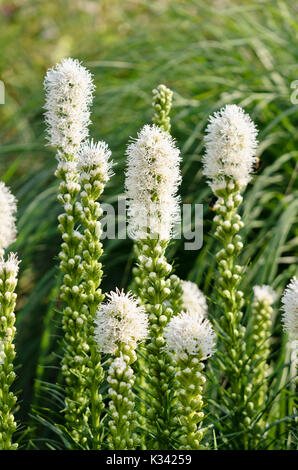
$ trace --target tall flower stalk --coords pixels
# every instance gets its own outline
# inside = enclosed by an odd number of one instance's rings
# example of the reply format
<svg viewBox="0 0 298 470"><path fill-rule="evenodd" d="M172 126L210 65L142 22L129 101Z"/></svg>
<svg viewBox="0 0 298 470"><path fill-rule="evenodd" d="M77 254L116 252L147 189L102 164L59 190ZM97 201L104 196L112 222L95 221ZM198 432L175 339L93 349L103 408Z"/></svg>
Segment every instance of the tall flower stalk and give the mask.
<svg viewBox="0 0 298 470"><path fill-rule="evenodd" d="M292 382L291 389L293 396L293 424L294 428L297 427L297 419L298 401L297 397L298 369L298 278L293 277L284 291L282 298L282 321L284 330L287 334L290 343L291 365L290 374Z"/></svg>
<svg viewBox="0 0 298 470"><path fill-rule="evenodd" d="M0 182L0 450L17 450L18 444L12 442L12 438L17 426L15 421L14 414L16 408L17 396L10 390L16 376L13 363L15 356L15 352L14 339L16 331L15 324L15 313L16 295L15 290L17 283L17 279L19 262L15 254L11 253L5 258L4 251L16 238L16 227L15 223L16 201L14 197L4 183Z"/></svg>
<svg viewBox="0 0 298 470"><path fill-rule="evenodd" d="M88 128L90 121L90 106L92 102L94 87L91 75L77 60L64 59L61 63L48 71L45 79L46 101L46 122L48 126L48 138L51 145L57 148L58 167L55 175L60 179L58 199L65 212L59 216L59 227L63 241L60 254L60 268L64 274L61 289L61 298L64 303L62 315L63 343L64 353L62 361L62 370L66 384L65 414L67 430L79 447L88 447L88 439L90 435L90 418L92 446L99 446L99 418L102 405L95 389L103 378L99 355L95 352L93 334L94 328L92 322L97 307L102 298L99 286L102 274L98 258L101 253L99 216L100 210L96 201L101 193L108 174L108 152L104 144L84 143L89 133ZM83 234L78 230L81 223L85 229Z"/></svg>
<svg viewBox="0 0 298 470"><path fill-rule="evenodd" d="M215 334L209 321L203 317L199 311L193 312L183 312L172 318L165 328L164 336L167 343L166 349L173 353L176 364L176 372L175 376L178 401L177 407L178 423L177 429L174 436L177 442L178 449L197 450L201 448L200 442L204 435L205 430L199 424L204 420L203 404L203 389L206 379L202 372L204 368L203 361L215 353Z"/></svg>
<svg viewBox="0 0 298 470"><path fill-rule="evenodd" d="M134 277L138 296L145 307L148 314L150 331L150 341L147 348L148 368L147 374L150 391L150 404L147 411L151 433L156 430L154 442L150 443L155 448L168 448L171 436L172 428L176 425L172 421L171 409L173 397L173 392L171 385L174 369L167 356L162 353L165 342L163 336L163 329L174 311L165 303L170 297L171 281L169 277L172 268L166 259L165 252L172 234L173 226L179 218L179 211L177 191L181 178L179 168L180 159L178 150L169 134L154 126L146 125L140 132L137 139L130 144L127 150L128 162L126 177L126 192L128 200L129 231L135 242L137 258L137 265L134 269Z"/></svg>
<svg viewBox="0 0 298 470"><path fill-rule="evenodd" d="M1 418L0 423L0 450L14 450L18 447L16 443L12 443L12 437L16 429L16 424L14 414L17 398L10 388L16 376L14 369L13 363L15 356L14 336L16 331L15 324L15 309L16 297L15 290L17 283L18 266L19 262L15 254L11 252L7 259L0 259L0 342L2 346L2 352L0 360L0 414Z"/></svg>
<svg viewBox="0 0 298 470"><path fill-rule="evenodd" d="M282 320L284 329L293 345L293 349L298 346L298 279L295 277L293 277L284 292L282 299Z"/></svg>
<svg viewBox="0 0 298 470"><path fill-rule="evenodd" d="M81 315L88 324L88 335L87 339L89 348L90 362L88 373L89 373L89 385L91 405L91 420L92 448L99 449L102 431L101 420L101 414L103 407L102 397L97 393L104 378L100 354L96 346L94 338L94 324L96 312L104 297L100 288L103 273L101 264L99 260L103 252L100 239L101 233L101 227L100 218L103 213L98 200L103 191L105 183L109 180L111 173L110 151L104 142L85 141L81 146L78 155L78 166L81 190L80 195L80 202L75 205L79 209L83 230L83 234L81 243L82 253L82 266L83 270L82 281L82 296L83 304L81 310Z"/></svg>
<svg viewBox="0 0 298 470"><path fill-rule="evenodd" d="M154 110L154 114L152 120L153 123L165 132L170 133L171 127L171 123L169 115L172 107L173 91L161 83L157 88L152 90L153 95L152 106ZM183 306L182 296L183 292L182 282L177 275L173 274L169 277L171 282L170 285L171 295L169 300L169 304L174 314L178 313L182 310Z"/></svg>
<svg viewBox="0 0 298 470"><path fill-rule="evenodd" d="M139 442L136 432L138 425L138 414L135 410L135 398L133 389L135 381L135 376L131 365L137 358L135 351L139 342L145 340L148 334L148 320L144 309L131 293L126 294L117 291L108 294L108 302L100 307L97 313L95 335L97 346L100 351L111 355L107 381L109 385L108 394L109 401L108 434L107 438L108 448L112 450L120 450L135 449Z"/></svg>
<svg viewBox="0 0 298 470"><path fill-rule="evenodd" d="M276 301L277 295L271 287L266 285L254 286L254 295L252 307L251 330L250 336L249 355L251 366L251 382L247 387L251 386L251 392L249 400L251 408L253 406L254 417L251 428L252 441L249 445L256 449L264 437L264 433L266 426L266 421L264 413L264 409L267 401L269 365L270 351L270 340L272 332L272 304Z"/></svg>
<svg viewBox="0 0 298 470"><path fill-rule="evenodd" d="M214 220L216 229L214 234L222 246L216 257L219 274L216 285L218 296L218 304L221 315L218 324L222 341L222 356L216 360L223 375L223 386L220 390L220 405L226 409L226 416L222 423L223 434L234 433L235 438L229 438L229 445L236 448L248 448L248 435L247 431L251 423L251 405L248 405L247 374L249 368L246 341L245 342L246 329L242 324L244 295L239 287L243 274L243 269L238 260L239 255L243 247L242 239L239 233L243 225L238 209L243 199L241 193L249 182L255 160L255 154L257 143L256 137L257 132L254 124L243 110L235 105L228 105L210 118L205 138L206 153L203 158L204 167L203 171L217 199L214 209L216 213Z"/></svg>

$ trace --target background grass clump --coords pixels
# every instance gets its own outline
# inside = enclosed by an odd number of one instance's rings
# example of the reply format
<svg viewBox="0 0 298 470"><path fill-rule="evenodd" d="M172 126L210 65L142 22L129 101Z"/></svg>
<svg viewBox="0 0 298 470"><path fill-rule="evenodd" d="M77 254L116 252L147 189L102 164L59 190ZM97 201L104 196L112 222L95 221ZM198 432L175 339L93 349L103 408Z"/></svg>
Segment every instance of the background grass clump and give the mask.
<svg viewBox="0 0 298 470"><path fill-rule="evenodd" d="M56 266L60 240L56 222L59 208L54 170L56 163L53 150L45 148L43 79L46 69L62 58L70 56L79 58L94 74L96 93L92 114L93 122L90 132L94 138L108 141L118 170L104 192L104 202L115 203L124 182L125 148L129 136L135 136L138 129L152 118L151 90L163 82L174 91L172 118L172 133L182 151L182 202L204 204L204 245L198 252L183 251L183 242L176 241L170 246L169 253L179 277L197 282L207 296L212 291L215 240L209 235L212 218L208 207L211 193L202 175L203 132L209 115L226 103L235 103L245 108L260 129L259 156L263 164L256 182L248 188L242 214L245 225L244 237L251 242L242 262L248 266L247 285L270 283L280 294L288 280L295 272L298 255L298 188L297 184L298 158L297 142L298 108L291 100L291 83L298 78L296 4L291 1L241 1L215 0L208 5L200 0L121 1L117 0L88 1L70 0L55 2L17 0L2 2L0 22L1 60L0 77L6 88L6 104L1 106L0 125L0 165L1 179L10 185L19 200L18 239L14 247L22 260L17 317L17 363L22 366L16 384L23 402L21 420L28 420L32 410L45 405L41 388L45 388L47 381L55 381L59 356L57 337L60 322L59 307L55 301L60 280ZM104 291L129 285L133 257L131 240L104 240ZM275 320L272 356L277 363L282 358L276 354L282 341L279 315ZM272 446L277 438L283 439L286 424L281 422L276 428ZM279 385L285 380L286 372L281 368L278 380ZM286 346L282 344L282 355L288 356ZM286 408L287 402L281 398L279 406ZM47 431L41 426L39 435Z"/></svg>

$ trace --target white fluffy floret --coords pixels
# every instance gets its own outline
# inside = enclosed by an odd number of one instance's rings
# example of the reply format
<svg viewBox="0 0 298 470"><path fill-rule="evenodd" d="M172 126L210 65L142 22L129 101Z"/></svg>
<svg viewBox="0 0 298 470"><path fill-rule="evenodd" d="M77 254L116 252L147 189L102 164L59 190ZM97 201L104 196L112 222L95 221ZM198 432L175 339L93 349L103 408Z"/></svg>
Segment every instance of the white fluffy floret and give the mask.
<svg viewBox="0 0 298 470"><path fill-rule="evenodd" d="M182 312L173 318L172 318L164 330L164 337L167 343L167 349L172 352L176 353L177 358L184 358L185 354L190 355L199 355L201 360L206 359L214 354L216 342L216 336L209 320L197 315L187 312Z"/></svg>
<svg viewBox="0 0 298 470"><path fill-rule="evenodd" d="M205 296L195 283L188 281L182 281L182 293L183 309L191 313L197 314L206 317L208 314L208 308Z"/></svg>
<svg viewBox="0 0 298 470"><path fill-rule="evenodd" d="M254 300L259 302L263 302L269 304L269 305L273 304L276 300L277 298L277 294L270 286L266 285L259 286L257 285L253 287L254 296Z"/></svg>
<svg viewBox="0 0 298 470"><path fill-rule="evenodd" d="M16 229L16 221L15 217L16 209L16 199L7 186L2 182L0 182L0 253L15 241L17 232Z"/></svg>
<svg viewBox="0 0 298 470"><path fill-rule="evenodd" d="M106 143L102 141L96 142L90 140L82 143L78 152L78 167L79 171L87 171L95 169L99 171L104 182L107 182L112 174L111 167L112 167L112 163L110 159L111 153Z"/></svg>
<svg viewBox="0 0 298 470"><path fill-rule="evenodd" d="M80 144L89 135L88 126L90 122L90 106L92 102L94 87L92 77L89 71L79 63L79 61L71 58L67 58L52 68L48 70L44 82L44 86L46 93L45 114L45 118L48 128L48 139L51 145L58 149L61 158L63 154L70 155L74 155Z"/></svg>
<svg viewBox="0 0 298 470"><path fill-rule="evenodd" d="M284 292L282 299L283 323L285 331L288 333L290 338L294 341L298 342L298 281L295 276L290 282Z"/></svg>
<svg viewBox="0 0 298 470"><path fill-rule="evenodd" d="M208 179L211 187L214 191L225 186L227 181L231 180L239 185L241 189L245 188L250 179L250 175L252 171L255 160L255 154L257 146L257 130L254 123L241 107L234 105L227 105L208 119L210 120L206 130L205 141L206 152L203 157L203 163L204 167L203 172Z"/></svg>
<svg viewBox="0 0 298 470"><path fill-rule="evenodd" d="M8 275L8 276L12 278L16 278L17 275L19 270L19 265L20 261L18 259L16 254L12 252L10 252L6 260L3 256L0 259L0 276L4 270Z"/></svg>
<svg viewBox="0 0 298 470"><path fill-rule="evenodd" d="M180 167L180 153L170 135L156 126L145 125L139 133L137 139L132 141L128 147L126 152L128 159L125 184L128 201L129 233L132 238L139 240L146 238L149 232L149 236L167 240L171 237L173 227L179 220L179 199L176 192L181 181Z"/></svg>
<svg viewBox="0 0 298 470"><path fill-rule="evenodd" d="M95 337L99 350L105 353L115 354L119 345L126 344L135 349L139 341L146 339L148 335L148 319L144 307L139 305L135 296L130 293L126 294L117 290L107 295L109 299L107 303L101 305L97 312L96 319Z"/></svg>

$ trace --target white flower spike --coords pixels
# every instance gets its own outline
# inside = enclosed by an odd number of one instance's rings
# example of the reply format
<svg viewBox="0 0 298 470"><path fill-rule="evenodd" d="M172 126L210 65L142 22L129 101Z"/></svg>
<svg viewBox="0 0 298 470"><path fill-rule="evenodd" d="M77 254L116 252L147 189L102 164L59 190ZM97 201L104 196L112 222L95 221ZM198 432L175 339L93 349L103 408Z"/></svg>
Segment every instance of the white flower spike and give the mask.
<svg viewBox="0 0 298 470"><path fill-rule="evenodd" d="M167 349L172 352L176 353L177 358L184 358L185 354L190 355L200 355L200 360L206 359L214 354L216 342L216 336L209 320L202 317L196 316L188 312L182 312L171 319L169 323L164 330L164 337L167 343Z"/></svg>
<svg viewBox="0 0 298 470"><path fill-rule="evenodd" d="M5 249L16 240L16 236L17 232L16 227L16 220L15 216L16 210L16 199L7 186L2 182L0 182L0 255L2 255Z"/></svg>
<svg viewBox="0 0 298 470"><path fill-rule="evenodd" d="M203 157L203 174L209 179L209 184L213 191L224 188L229 181L239 184L240 189L244 189L248 183L256 160L255 155L257 144L257 129L248 114L246 114L242 108L236 105L227 105L212 116L211 116L206 130L205 141L206 152Z"/></svg>
<svg viewBox="0 0 298 470"><path fill-rule="evenodd" d="M201 315L205 318L208 314L208 308L205 296L195 283L188 281L182 281L182 295L183 307L187 312L196 314Z"/></svg>
<svg viewBox="0 0 298 470"><path fill-rule="evenodd" d="M79 61L71 58L63 59L61 63L48 70L44 82L44 86L46 93L45 114L45 118L48 128L48 139L51 145L58 149L60 158L74 156L81 143L87 138L89 133L88 126L90 123L90 108L93 98L94 86L91 74L86 68L80 65Z"/></svg>
<svg viewBox="0 0 298 470"><path fill-rule="evenodd" d="M282 299L282 317L284 329L288 334L291 340L298 342L298 280L294 276L288 285L285 290Z"/></svg>
<svg viewBox="0 0 298 470"><path fill-rule="evenodd" d="M143 306L139 306L136 297L130 293L126 294L117 290L107 295L108 302L101 305L97 313L96 318L95 338L100 351L106 353L115 354L119 345L124 344L129 345L132 349L136 349L138 343L148 337L148 319Z"/></svg>
<svg viewBox="0 0 298 470"><path fill-rule="evenodd" d="M179 199L177 195L178 187L181 181L180 166L180 153L170 135L154 125L145 125L139 133L137 139L133 140L128 147L126 152L128 159L126 174L126 193L128 200L129 230L130 236L138 241L151 236L166 240L170 239L174 225L179 221Z"/></svg>
<svg viewBox="0 0 298 470"><path fill-rule="evenodd" d="M275 302L277 298L277 294L270 286L266 285L261 285L263 286L254 286L253 289L254 294L254 298L256 301L263 302L270 305L274 303Z"/></svg>

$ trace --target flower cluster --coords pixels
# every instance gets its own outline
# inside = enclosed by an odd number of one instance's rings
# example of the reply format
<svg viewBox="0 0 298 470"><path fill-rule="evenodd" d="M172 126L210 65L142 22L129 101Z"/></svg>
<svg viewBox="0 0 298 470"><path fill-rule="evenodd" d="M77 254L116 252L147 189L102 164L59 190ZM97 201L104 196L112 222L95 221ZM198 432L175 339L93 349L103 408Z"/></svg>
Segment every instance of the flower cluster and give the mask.
<svg viewBox="0 0 298 470"><path fill-rule="evenodd" d="M270 286L266 285L261 285L263 286L254 286L253 288L254 296L254 300L258 302L262 302L269 305L274 303L275 302L277 298L277 294L276 293Z"/></svg>
<svg viewBox="0 0 298 470"><path fill-rule="evenodd" d="M228 181L233 180L242 190L249 182L255 160L255 154L257 146L257 131L255 125L243 109L235 105L227 105L218 112L211 116L207 128L205 138L205 143L206 151L203 160L204 167L203 172L209 181L211 187L214 191L225 187Z"/></svg>
<svg viewBox="0 0 298 470"><path fill-rule="evenodd" d="M120 343L131 346L134 350L138 343L146 338L148 334L148 320L143 307L139 305L135 297L130 293L126 294L117 290L107 295L109 301L101 306L97 312L95 323L96 323L95 336L98 347L101 352L115 354Z"/></svg>
<svg viewBox="0 0 298 470"><path fill-rule="evenodd" d="M80 173L81 179L84 179L84 175L86 172L89 178L89 172L97 168L100 173L101 181L106 183L112 175L111 166L112 168L112 162L110 161L111 153L106 143L102 141L96 142L92 140L83 142L80 147L78 151L78 158L77 167Z"/></svg>
<svg viewBox="0 0 298 470"><path fill-rule="evenodd" d="M7 273L6 274L7 280L16 278L19 270L19 261L16 254L12 252L10 252L6 260L2 257L0 260L0 274L2 275L3 272Z"/></svg>
<svg viewBox="0 0 298 470"><path fill-rule="evenodd" d="M293 277L284 292L282 299L283 323L285 331L288 333L290 338L294 341L298 341L298 281L296 277Z"/></svg>
<svg viewBox="0 0 298 470"><path fill-rule="evenodd" d="M216 336L208 319L206 319L188 312L182 312L173 318L172 318L164 330L164 337L167 343L167 349L175 353L178 358L182 358L186 355L199 355L202 360L211 356L215 353Z"/></svg>
<svg viewBox="0 0 298 470"><path fill-rule="evenodd" d="M139 133L137 139L132 141L127 149L128 164L126 174L126 193L128 200L129 230L131 236L137 240L141 240L148 237L169 240L174 226L179 220L179 200L177 192L181 179L179 166L180 162L180 153L170 135L156 126L145 125Z"/></svg>
<svg viewBox="0 0 298 470"><path fill-rule="evenodd" d="M0 182L0 240L0 255L3 254L4 249L6 249L9 245L15 241L16 237L16 221L15 217L16 207L16 199L7 186L2 182Z"/></svg>
<svg viewBox="0 0 298 470"><path fill-rule="evenodd" d="M73 156L80 145L88 135L88 126L90 122L90 113L89 109L92 102L94 87L91 74L85 67L81 66L78 60L69 58L64 60L53 68L48 70L44 82L44 87L46 92L45 115L45 119L48 126L48 139L51 145L55 147L59 150L59 157L63 158L64 155Z"/></svg>
<svg viewBox="0 0 298 470"><path fill-rule="evenodd" d="M204 295L201 291L196 284L190 281L181 281L182 289L182 295L183 309L190 313L194 313L206 317L208 314L208 308L206 299Z"/></svg>

